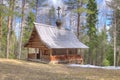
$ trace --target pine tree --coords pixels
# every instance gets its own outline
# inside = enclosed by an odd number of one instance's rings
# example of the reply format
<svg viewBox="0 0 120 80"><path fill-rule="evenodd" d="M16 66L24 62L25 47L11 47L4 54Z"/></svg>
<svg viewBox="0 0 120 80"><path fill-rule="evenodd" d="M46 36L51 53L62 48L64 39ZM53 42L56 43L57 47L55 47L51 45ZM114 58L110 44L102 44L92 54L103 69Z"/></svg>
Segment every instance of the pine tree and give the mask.
<svg viewBox="0 0 120 80"><path fill-rule="evenodd" d="M82 23L81 17L83 13L86 13L91 14L92 12L92 11L84 7L87 3L89 1L87 0L69 0L65 2L68 6L68 10L69 9L75 13L76 13L77 17L77 32L76 30L77 34L77 38L80 39L80 32L82 28L82 26L81 21Z"/></svg>
<svg viewBox="0 0 120 80"><path fill-rule="evenodd" d="M87 5L87 9L91 10L93 13L91 14L87 14L87 31L88 29L87 33L89 37L89 43L88 41L89 45L89 53L88 62L89 64L93 64L93 53L94 51L93 50L96 46L96 42L97 44L96 39L96 33L97 29L96 31L97 16L98 15L97 4L95 0L89 0Z"/></svg>
<svg viewBox="0 0 120 80"><path fill-rule="evenodd" d="M2 13L1 12L4 12L2 10L3 0L1 0L0 5L0 51L1 53L1 47L2 45L1 46L2 38Z"/></svg>
<svg viewBox="0 0 120 80"><path fill-rule="evenodd" d="M25 0L22 0L22 10L21 15L22 15L21 19L21 23L20 36L19 49L19 54L18 59L20 59L22 51L22 46L23 48L22 43L23 45L22 41L23 37L23 33L24 21L24 17L25 13L24 15L25 5Z"/></svg>
<svg viewBox="0 0 120 80"><path fill-rule="evenodd" d="M8 19L7 23L8 21L7 25L8 29L7 28L7 33L6 46L6 58L9 58L9 50L10 46L9 48L10 42L10 38L11 26L12 18L13 12L14 0L10 0L9 3L8 18Z"/></svg>

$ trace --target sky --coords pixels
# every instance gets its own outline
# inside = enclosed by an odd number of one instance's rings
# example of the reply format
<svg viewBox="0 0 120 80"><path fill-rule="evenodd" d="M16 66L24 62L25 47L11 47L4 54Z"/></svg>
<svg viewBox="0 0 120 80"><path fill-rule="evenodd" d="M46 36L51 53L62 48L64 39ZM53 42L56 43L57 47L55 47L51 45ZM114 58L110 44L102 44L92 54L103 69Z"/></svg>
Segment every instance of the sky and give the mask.
<svg viewBox="0 0 120 80"><path fill-rule="evenodd" d="M107 26L107 29L109 29L109 24L108 26L109 22L109 21L106 16L109 12L110 11L112 10L106 5L106 1L112 1L110 0L97 0L97 1L99 12L98 18L99 22L98 27L100 29L104 27L102 26Z"/></svg>

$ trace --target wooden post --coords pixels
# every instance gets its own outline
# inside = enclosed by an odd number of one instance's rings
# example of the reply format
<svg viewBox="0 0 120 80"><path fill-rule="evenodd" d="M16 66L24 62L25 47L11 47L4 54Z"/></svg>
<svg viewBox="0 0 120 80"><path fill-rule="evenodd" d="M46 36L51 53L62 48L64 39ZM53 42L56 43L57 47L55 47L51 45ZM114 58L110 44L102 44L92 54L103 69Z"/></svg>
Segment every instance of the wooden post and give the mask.
<svg viewBox="0 0 120 80"><path fill-rule="evenodd" d="M67 60L69 62L70 62L68 56L69 58L68 54L69 55L68 49L66 49L67 57L66 61Z"/></svg>
<svg viewBox="0 0 120 80"><path fill-rule="evenodd" d="M82 56L82 49L80 47L80 53Z"/></svg>
<svg viewBox="0 0 120 80"><path fill-rule="evenodd" d="M42 53L41 49L39 49L40 53L40 60L42 56Z"/></svg>
<svg viewBox="0 0 120 80"><path fill-rule="evenodd" d="M79 53L79 49L76 49L77 53L78 56Z"/></svg>
<svg viewBox="0 0 120 80"><path fill-rule="evenodd" d="M52 49L50 49L50 56L52 56Z"/></svg>
<svg viewBox="0 0 120 80"><path fill-rule="evenodd" d="M27 53L26 58L29 59L28 54L29 56L29 48L27 48Z"/></svg>
<svg viewBox="0 0 120 80"><path fill-rule="evenodd" d="M66 51L68 57L69 53L68 48Z"/></svg>
<svg viewBox="0 0 120 80"><path fill-rule="evenodd" d="M52 49L50 49L50 59L51 61L52 53Z"/></svg>
<svg viewBox="0 0 120 80"><path fill-rule="evenodd" d="M72 54L75 54L75 51L73 47L72 52Z"/></svg>
<svg viewBox="0 0 120 80"><path fill-rule="evenodd" d="M37 48L35 48L35 59L37 59Z"/></svg>

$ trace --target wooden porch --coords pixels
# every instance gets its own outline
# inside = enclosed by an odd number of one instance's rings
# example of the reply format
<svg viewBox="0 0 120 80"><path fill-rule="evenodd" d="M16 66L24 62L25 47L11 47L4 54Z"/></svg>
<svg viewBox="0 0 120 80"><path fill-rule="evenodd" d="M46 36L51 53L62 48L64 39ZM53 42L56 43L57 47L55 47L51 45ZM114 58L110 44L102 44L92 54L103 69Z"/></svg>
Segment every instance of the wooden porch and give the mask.
<svg viewBox="0 0 120 80"><path fill-rule="evenodd" d="M39 53L35 54L36 53L31 53L29 54L28 55L28 61L30 58L30 60L34 59L32 60L40 60L41 62L54 63L72 63L81 64L83 61L82 57L81 56L81 55L74 54L70 55L43 55L40 57L39 58L40 54Z"/></svg>

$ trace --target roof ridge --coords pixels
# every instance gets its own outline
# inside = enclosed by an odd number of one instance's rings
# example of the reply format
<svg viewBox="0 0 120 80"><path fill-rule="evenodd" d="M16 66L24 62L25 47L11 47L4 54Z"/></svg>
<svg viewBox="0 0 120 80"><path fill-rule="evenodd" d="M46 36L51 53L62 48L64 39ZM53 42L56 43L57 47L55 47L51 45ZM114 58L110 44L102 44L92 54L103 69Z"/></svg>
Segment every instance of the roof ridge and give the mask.
<svg viewBox="0 0 120 80"><path fill-rule="evenodd" d="M41 23L38 23L34 22L35 25L39 25L47 27L53 27L53 28L57 26L54 26Z"/></svg>

